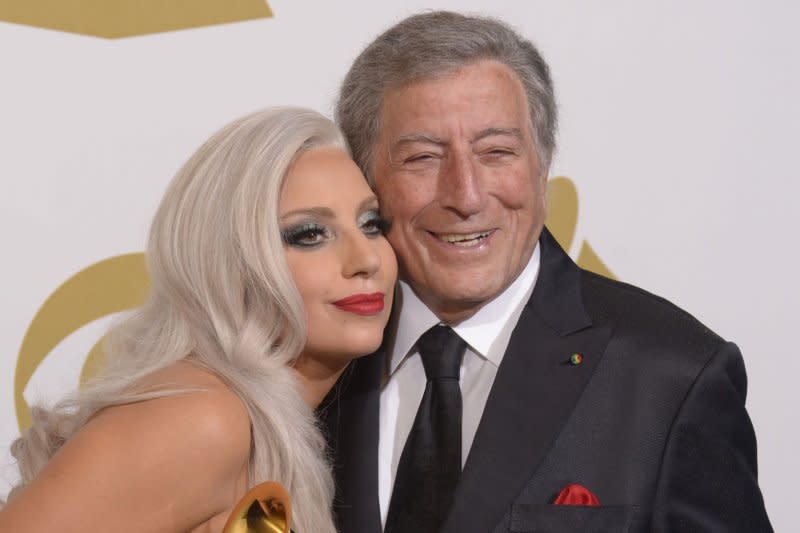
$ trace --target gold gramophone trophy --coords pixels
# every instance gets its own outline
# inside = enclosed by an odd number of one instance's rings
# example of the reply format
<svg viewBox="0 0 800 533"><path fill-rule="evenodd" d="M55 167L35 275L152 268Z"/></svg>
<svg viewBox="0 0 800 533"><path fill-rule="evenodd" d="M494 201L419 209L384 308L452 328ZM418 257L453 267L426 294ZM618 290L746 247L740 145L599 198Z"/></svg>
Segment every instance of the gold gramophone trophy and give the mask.
<svg viewBox="0 0 800 533"><path fill-rule="evenodd" d="M255 486L238 502L229 516L222 533L290 533L291 511L291 504L288 492L282 485L276 482L264 482Z"/></svg>

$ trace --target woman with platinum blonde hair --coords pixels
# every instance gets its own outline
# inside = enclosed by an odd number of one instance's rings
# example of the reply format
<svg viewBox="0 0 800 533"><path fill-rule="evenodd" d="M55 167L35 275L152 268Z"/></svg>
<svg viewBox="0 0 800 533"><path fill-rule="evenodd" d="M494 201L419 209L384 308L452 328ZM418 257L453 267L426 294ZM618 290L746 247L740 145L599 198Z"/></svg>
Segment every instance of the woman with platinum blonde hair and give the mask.
<svg viewBox="0 0 800 533"><path fill-rule="evenodd" d="M146 256L153 286L147 304L108 333L107 367L86 387L51 410L34 409L32 427L12 445L23 479L0 514L0 531L146 531L151 532L220 531L234 504L253 486L268 479L285 485L292 500L294 530L303 533L335 532L331 514L333 485L314 411L351 360L378 349L391 307L397 267L384 233L376 198L348 154L342 136L332 122L313 111L295 108L273 108L241 118L216 133L189 159L170 184L152 224Z"/></svg>

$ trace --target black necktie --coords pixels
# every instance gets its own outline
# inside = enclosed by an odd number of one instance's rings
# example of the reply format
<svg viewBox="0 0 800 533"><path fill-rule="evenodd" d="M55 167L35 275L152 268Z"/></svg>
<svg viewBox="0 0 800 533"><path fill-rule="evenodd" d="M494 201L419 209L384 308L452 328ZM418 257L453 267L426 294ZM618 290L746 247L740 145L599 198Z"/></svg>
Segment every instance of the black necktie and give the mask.
<svg viewBox="0 0 800 533"><path fill-rule="evenodd" d="M439 530L451 506L455 488L461 473L461 439L462 401L459 380L460 366L466 344L449 326L437 325L425 332L417 343L427 378L424 394L399 462L384 533L433 533Z"/></svg>

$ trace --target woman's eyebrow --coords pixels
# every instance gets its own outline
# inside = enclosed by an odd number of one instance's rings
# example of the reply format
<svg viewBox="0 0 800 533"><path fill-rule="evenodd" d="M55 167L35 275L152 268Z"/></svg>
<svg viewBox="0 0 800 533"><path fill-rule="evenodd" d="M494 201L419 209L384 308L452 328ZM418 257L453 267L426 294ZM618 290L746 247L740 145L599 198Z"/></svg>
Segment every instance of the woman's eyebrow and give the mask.
<svg viewBox="0 0 800 533"><path fill-rule="evenodd" d="M358 211L362 211L369 207L377 207L378 201L377 197L374 195L370 195L360 202L358 207Z"/></svg>
<svg viewBox="0 0 800 533"><path fill-rule="evenodd" d="M318 206L316 207L300 208L289 211L281 215L280 219L288 218L288 217L296 215L313 215L322 218L335 218L335 215L332 209L322 206Z"/></svg>
<svg viewBox="0 0 800 533"><path fill-rule="evenodd" d="M282 214L280 217L281 220L287 218L298 215L312 215L319 218L330 219L336 218L336 215L331 208L324 206L316 206L314 207L305 207L292 210ZM361 201L358 206L357 210L360 211L373 206L377 207L377 197L374 195L370 195Z"/></svg>

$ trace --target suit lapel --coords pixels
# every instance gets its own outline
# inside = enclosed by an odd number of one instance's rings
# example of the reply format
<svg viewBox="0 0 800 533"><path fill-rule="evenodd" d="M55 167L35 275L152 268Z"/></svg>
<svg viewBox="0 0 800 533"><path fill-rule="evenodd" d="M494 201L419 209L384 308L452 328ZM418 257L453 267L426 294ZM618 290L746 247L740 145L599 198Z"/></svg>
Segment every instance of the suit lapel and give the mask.
<svg viewBox="0 0 800 533"><path fill-rule="evenodd" d="M377 471L379 398L382 370L384 363L384 352L383 348L374 354L355 360L325 400L319 414L326 424L328 441L331 451L336 487L336 492L333 506L337 519L338 532L347 533L380 532L381 528L378 494L378 478Z"/></svg>
<svg viewBox="0 0 800 533"><path fill-rule="evenodd" d="M542 253L539 278L533 294L521 315L495 379L456 493L453 508L441 532L491 531L508 510L510 504L532 476L563 427L604 352L611 333L608 328L592 326L581 301L580 272L545 229L540 242ZM582 354L582 362L576 365L569 362L573 353Z"/></svg>

